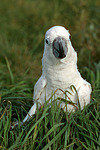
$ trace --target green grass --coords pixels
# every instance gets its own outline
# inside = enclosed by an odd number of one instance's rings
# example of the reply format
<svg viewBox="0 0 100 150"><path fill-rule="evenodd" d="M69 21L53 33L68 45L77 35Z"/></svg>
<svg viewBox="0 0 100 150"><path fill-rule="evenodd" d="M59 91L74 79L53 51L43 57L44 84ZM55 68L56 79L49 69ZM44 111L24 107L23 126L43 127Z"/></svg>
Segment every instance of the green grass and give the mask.
<svg viewBox="0 0 100 150"><path fill-rule="evenodd" d="M47 149L52 150L60 150L64 149L73 150L100 150L100 29L99 25L100 19L100 4L98 0L93 1L89 0L72 0L68 1L52 0L54 1L46 0L43 1L39 0L26 0L28 1L20 0L9 0L0 1L0 149L5 150L26 150L30 149L35 150ZM43 45L44 35L47 29L54 25L62 25L66 27L70 32L72 36L72 42L75 49L78 53L78 66L80 70L82 75L85 79L91 83L93 90L92 92L91 103L82 110L84 111L79 110L74 113L64 113L57 105L55 101L50 104L51 109L47 103L40 110L39 109L32 119L21 126L19 126L13 130L10 128L12 124L18 120L19 122L22 121L25 116L32 105L33 87L37 80L41 74L41 60L43 52Z"/></svg>
<svg viewBox="0 0 100 150"><path fill-rule="evenodd" d="M49 106L46 102L44 106L44 107L37 111L36 115L28 122L21 126L20 125L13 130L10 128L13 122L19 120L19 122L24 118L26 113L32 105L30 101L32 100L31 91L31 90L27 85L25 82L21 82L15 85L8 88L2 88L2 99L0 111L0 143L1 149L36 149L55 149L69 149L73 150L84 149L90 150L91 149L95 149L99 150L100 148L100 94L100 62L99 64L95 64L95 73L88 69L84 70L87 71L88 77L93 84L94 85L94 89L92 93L91 103L82 110L84 111L79 110L74 113L66 113L57 106L56 101L55 101L50 104L51 108Z"/></svg>

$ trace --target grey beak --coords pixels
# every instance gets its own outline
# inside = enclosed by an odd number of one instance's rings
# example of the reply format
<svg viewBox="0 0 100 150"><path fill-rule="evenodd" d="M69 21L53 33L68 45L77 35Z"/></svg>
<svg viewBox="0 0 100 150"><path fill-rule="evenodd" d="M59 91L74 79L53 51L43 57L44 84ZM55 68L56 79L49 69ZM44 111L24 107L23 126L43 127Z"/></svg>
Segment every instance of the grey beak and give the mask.
<svg viewBox="0 0 100 150"><path fill-rule="evenodd" d="M68 50L67 45L66 39L63 38L59 36L59 38L58 36L55 40L54 38L53 45L53 53L56 58L62 58L66 57L67 53Z"/></svg>

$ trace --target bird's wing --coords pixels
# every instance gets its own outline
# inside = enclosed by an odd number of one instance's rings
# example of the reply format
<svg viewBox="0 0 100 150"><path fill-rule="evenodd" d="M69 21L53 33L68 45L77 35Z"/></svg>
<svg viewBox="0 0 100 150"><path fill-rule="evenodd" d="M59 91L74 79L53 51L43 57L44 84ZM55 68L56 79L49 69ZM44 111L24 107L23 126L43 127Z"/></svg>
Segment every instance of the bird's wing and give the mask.
<svg viewBox="0 0 100 150"><path fill-rule="evenodd" d="M33 98L34 100L38 100L44 90L45 86L46 88L47 82L47 81L45 77L43 76L45 75L41 75L41 76L37 82L34 87L34 91Z"/></svg>
<svg viewBox="0 0 100 150"><path fill-rule="evenodd" d="M42 75L37 82L34 87L34 94L33 98L35 101L39 99L47 84L47 82L46 78ZM26 120L30 119L31 116L35 114L37 106L36 103L34 103L27 115L22 122L24 123ZM39 106L40 108L40 105Z"/></svg>
<svg viewBox="0 0 100 150"><path fill-rule="evenodd" d="M87 82L83 84L79 87L79 88L77 92L78 92L79 101L80 103L81 109L83 109L83 107L89 103L90 103L91 93L92 89L90 84Z"/></svg>

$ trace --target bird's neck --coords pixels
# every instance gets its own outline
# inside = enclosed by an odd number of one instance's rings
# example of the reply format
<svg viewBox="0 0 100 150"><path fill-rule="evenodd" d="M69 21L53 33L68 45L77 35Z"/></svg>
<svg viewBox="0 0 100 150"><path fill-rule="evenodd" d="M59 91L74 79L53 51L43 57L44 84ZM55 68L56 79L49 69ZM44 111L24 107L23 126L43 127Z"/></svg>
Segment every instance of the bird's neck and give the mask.
<svg viewBox="0 0 100 150"><path fill-rule="evenodd" d="M52 65L47 61L43 61L43 73L46 77L48 81L51 85L51 86L54 85L56 87L64 87L65 84L65 87L68 87L72 85L75 85L77 81L80 77L80 74L77 68L77 56L76 51L73 56L71 54L71 58L68 59L68 62L66 58L64 61L63 61L55 65L56 64Z"/></svg>

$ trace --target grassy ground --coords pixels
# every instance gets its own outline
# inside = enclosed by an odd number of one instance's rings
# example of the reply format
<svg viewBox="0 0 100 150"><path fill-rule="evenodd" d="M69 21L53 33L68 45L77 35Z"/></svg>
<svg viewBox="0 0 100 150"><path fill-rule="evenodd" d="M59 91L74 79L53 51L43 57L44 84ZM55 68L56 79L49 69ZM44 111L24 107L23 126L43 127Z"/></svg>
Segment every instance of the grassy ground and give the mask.
<svg viewBox="0 0 100 150"><path fill-rule="evenodd" d="M58 149L81 150L99 150L100 148L100 79L100 29L99 25L100 19L100 2L97 0L93 1L89 0L75 0L65 1L55 0L51 1L43 0L44 1L38 0L16 0L4 0L0 2L0 149L4 149L15 150L19 149L21 150L34 149L38 150L40 149L47 150L45 149L54 150ZM55 25L62 25L66 27L70 32L72 36L72 42L75 49L78 53L78 66L80 70L83 77L92 84L93 90L91 99L91 103L82 111L78 110L78 111L72 114L64 113L56 104L56 102L52 102L51 106L51 110L46 103L42 109L38 110L36 115L28 122L23 125L24 126L19 126L13 130L10 129L11 123L17 120L21 121L25 116L27 112L30 108L33 102L32 101L33 89L34 85L41 74L41 60L43 52L43 45L44 35L47 29Z"/></svg>

